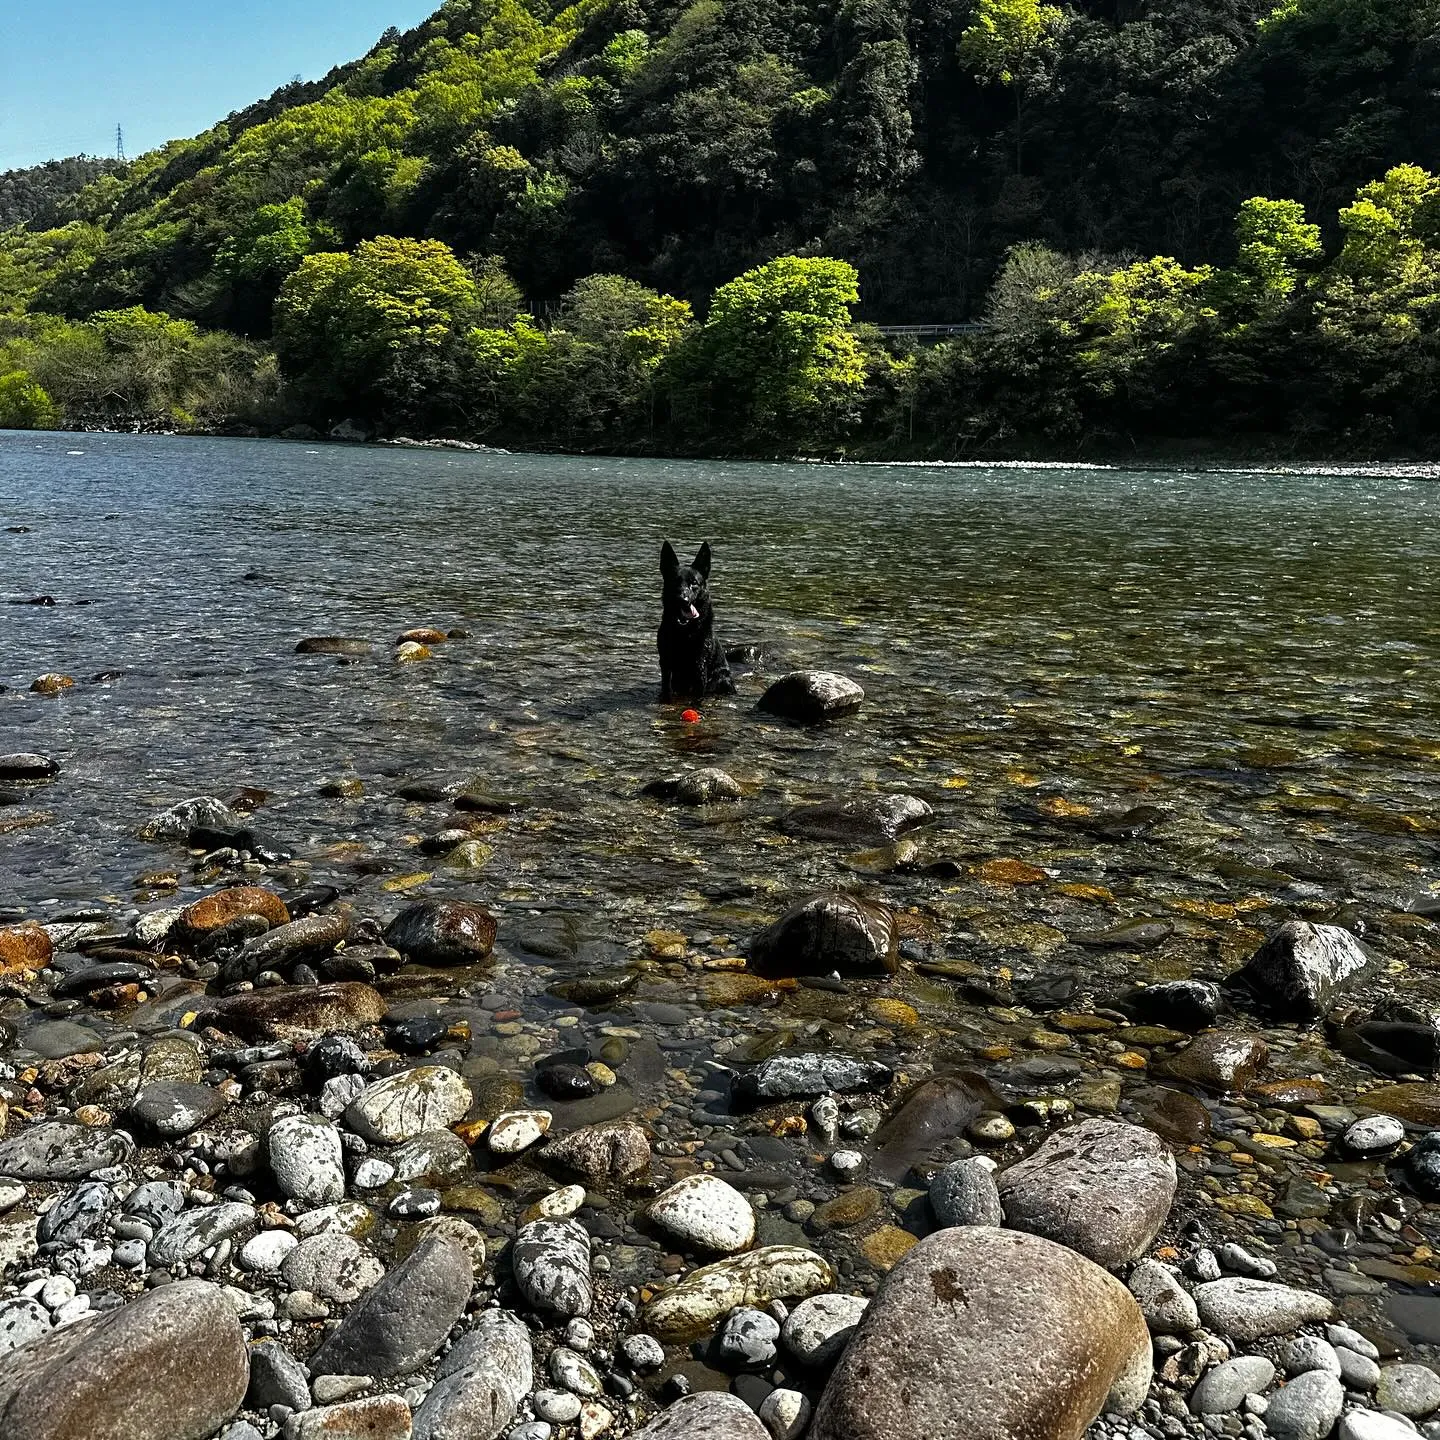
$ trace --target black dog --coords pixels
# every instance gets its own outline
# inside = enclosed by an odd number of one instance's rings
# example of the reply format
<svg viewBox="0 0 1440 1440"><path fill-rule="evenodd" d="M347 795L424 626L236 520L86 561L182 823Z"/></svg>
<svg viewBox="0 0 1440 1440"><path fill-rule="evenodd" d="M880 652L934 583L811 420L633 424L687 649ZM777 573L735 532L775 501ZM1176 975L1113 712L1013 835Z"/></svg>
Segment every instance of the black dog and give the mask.
<svg viewBox="0 0 1440 1440"><path fill-rule="evenodd" d="M691 566L682 566L672 545L666 540L661 551L661 571L663 578L663 610L657 638L661 676L661 702L667 702L678 696L688 698L735 693L725 651L713 634L714 615L707 587L711 566L711 554L708 542L702 545Z"/></svg>

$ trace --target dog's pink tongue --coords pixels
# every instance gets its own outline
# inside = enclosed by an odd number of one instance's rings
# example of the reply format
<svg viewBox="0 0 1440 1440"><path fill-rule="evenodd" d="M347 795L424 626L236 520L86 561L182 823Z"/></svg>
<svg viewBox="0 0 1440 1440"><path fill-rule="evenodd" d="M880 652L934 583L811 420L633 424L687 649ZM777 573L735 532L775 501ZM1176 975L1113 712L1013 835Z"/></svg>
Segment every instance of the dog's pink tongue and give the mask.
<svg viewBox="0 0 1440 1440"><path fill-rule="evenodd" d="M689 618L698 618L698 611L692 603L689 607Z"/></svg>

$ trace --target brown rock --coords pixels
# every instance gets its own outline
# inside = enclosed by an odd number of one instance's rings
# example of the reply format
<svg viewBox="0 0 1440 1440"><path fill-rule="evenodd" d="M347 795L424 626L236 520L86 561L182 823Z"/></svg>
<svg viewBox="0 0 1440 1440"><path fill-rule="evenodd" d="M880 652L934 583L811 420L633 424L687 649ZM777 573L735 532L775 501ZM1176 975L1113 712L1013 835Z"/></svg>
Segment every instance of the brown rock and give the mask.
<svg viewBox="0 0 1440 1440"><path fill-rule="evenodd" d="M316 654L354 656L368 655L371 643L362 639L334 636L304 638L295 646L295 654Z"/></svg>
<svg viewBox="0 0 1440 1440"><path fill-rule="evenodd" d="M861 1240L859 1248L866 1261L875 1269L887 1273L918 1243L917 1236L894 1225L883 1227L867 1235Z"/></svg>
<svg viewBox="0 0 1440 1440"><path fill-rule="evenodd" d="M1411 1082L1387 1086L1366 1092L1357 1099L1363 1107L1427 1128L1440 1128L1440 1084L1433 1082Z"/></svg>
<svg viewBox="0 0 1440 1440"><path fill-rule="evenodd" d="M178 943L193 943L212 931L222 928L243 915L259 915L272 927L288 924L290 917L284 903L274 892L255 886L238 886L228 888L188 905L180 914L171 932L171 938Z"/></svg>
<svg viewBox="0 0 1440 1440"><path fill-rule="evenodd" d="M73 687L75 682L72 677L57 673L47 673L36 678L29 687L31 692L44 695L54 695Z"/></svg>
<svg viewBox="0 0 1440 1440"><path fill-rule="evenodd" d="M0 1436L13 1440L206 1440L238 1411L248 1386L249 1364L244 1337L234 1311L217 1287L199 1280L184 1280L155 1289L116 1309L50 1333L9 1356L0 1372Z"/></svg>
<svg viewBox="0 0 1440 1440"><path fill-rule="evenodd" d="M553 1140L544 1148L541 1158L582 1175L593 1184L624 1180L645 1170L650 1162L650 1146L645 1130L630 1121L588 1126Z"/></svg>
<svg viewBox="0 0 1440 1440"><path fill-rule="evenodd" d="M1137 1115L1142 1124L1173 1144L1182 1145L1199 1144L1210 1134L1212 1123L1209 1112L1201 1101L1185 1092L1159 1087L1137 1099Z"/></svg>
<svg viewBox="0 0 1440 1440"><path fill-rule="evenodd" d="M407 643L413 643L421 645L430 645L443 643L449 638L446 632L430 627L421 626L409 629L397 637L396 644Z"/></svg>
<svg viewBox="0 0 1440 1440"><path fill-rule="evenodd" d="M39 970L49 963L53 952L53 947L47 932L36 922L27 922L20 925L0 928L0 975Z"/></svg>
<svg viewBox="0 0 1440 1440"><path fill-rule="evenodd" d="M1162 1073L1168 1078L1219 1093L1242 1091L1248 1087L1268 1060L1268 1047L1262 1037L1251 1033L1229 1030L1216 1030L1202 1033L1182 1051L1165 1063Z"/></svg>
<svg viewBox="0 0 1440 1440"><path fill-rule="evenodd" d="M384 998L370 986L359 982L341 982L332 984L265 989L207 1002L198 1013L202 1021L246 1038L258 1040L300 1040L327 1033L353 1031L378 1023L388 1007Z"/></svg>
<svg viewBox="0 0 1440 1440"><path fill-rule="evenodd" d="M939 1230L916 1245L896 1265L867 1309L820 1401L809 1440L1074 1440L1078 1440L1103 1409L1135 1409L1143 1401L1150 1376L1151 1340L1135 1300L1119 1281L1080 1255L1036 1236L984 1226Z"/></svg>

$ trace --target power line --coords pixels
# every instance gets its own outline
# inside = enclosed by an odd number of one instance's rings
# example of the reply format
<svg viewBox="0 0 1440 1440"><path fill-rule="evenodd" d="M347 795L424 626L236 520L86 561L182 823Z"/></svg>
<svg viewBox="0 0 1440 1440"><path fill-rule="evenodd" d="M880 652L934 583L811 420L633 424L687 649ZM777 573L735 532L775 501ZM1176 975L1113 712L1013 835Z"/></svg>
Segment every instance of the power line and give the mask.
<svg viewBox="0 0 1440 1440"><path fill-rule="evenodd" d="M116 159L123 163L126 159L123 137L123 130L120 124L117 123L116 130Z"/></svg>

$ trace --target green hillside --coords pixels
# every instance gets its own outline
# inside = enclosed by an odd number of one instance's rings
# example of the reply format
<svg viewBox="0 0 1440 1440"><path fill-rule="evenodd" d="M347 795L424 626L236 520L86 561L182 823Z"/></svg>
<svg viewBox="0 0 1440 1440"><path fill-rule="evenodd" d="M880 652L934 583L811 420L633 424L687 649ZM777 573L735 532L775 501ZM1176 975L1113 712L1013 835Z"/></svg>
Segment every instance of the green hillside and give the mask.
<svg viewBox="0 0 1440 1440"><path fill-rule="evenodd" d="M178 423L209 423L246 411L326 423L353 413L369 423L576 443L715 448L717 398L683 317L637 362L604 361L628 400L567 435L534 395L519 403L519 351L561 343L573 386L577 280L609 274L649 287L705 316L716 288L778 256L830 257L855 267L859 300L778 299L775 313L812 315L815 346L826 324L991 320L992 332L910 357L861 334L854 360L827 358L816 384L850 376L793 436L770 432L798 415L736 428L729 444L902 443L949 452L973 444L1069 446L1139 433L1197 439L1217 423L1284 440L1338 435L1380 447L1428 435L1428 420L1323 387L1358 372L1321 352L1339 339L1429 344L1429 176L1403 184L1377 226L1407 251L1373 319L1352 315L1359 250L1340 212L1395 166L1440 162L1440 0L1149 0L1088 0L1061 8L1024 0L590 0L556 11L535 0L451 0L413 32L388 32L366 57L102 176L0 237L0 314L8 312L11 419L42 416L36 383L74 424L120 418L53 392L58 369L33 348L82 344L60 321L81 322L95 365L120 353L133 370L164 351L182 376L155 392ZM399 376L390 335L340 374L314 373L337 325L354 324L354 280L329 265L329 301L293 296L277 340L281 382L266 358L286 277L383 237L442 243L460 268L421 304L422 351L447 351L476 328L499 336ZM601 314L591 293L583 322L622 351L637 300ZM1257 195L1297 202L1307 213L1251 210L1236 233L1240 207ZM1306 349L1306 391L1295 394L1290 346ZM138 305L168 322L94 320ZM1185 413L1169 389L1177 363L1189 379ZM517 308L531 316L536 341L507 328ZM1342 430L1333 406L1362 411ZM424 268L443 252L410 247Z"/></svg>

